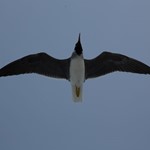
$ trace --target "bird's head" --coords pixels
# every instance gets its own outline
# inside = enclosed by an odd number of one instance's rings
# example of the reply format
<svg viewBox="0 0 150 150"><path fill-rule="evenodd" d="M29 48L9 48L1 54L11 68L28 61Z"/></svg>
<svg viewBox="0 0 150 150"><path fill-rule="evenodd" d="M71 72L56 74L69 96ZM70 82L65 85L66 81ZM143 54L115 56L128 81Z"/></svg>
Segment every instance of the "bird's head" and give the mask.
<svg viewBox="0 0 150 150"><path fill-rule="evenodd" d="M82 47L80 39L80 35L79 33L78 42L76 44L74 49L77 55L81 55L83 50Z"/></svg>

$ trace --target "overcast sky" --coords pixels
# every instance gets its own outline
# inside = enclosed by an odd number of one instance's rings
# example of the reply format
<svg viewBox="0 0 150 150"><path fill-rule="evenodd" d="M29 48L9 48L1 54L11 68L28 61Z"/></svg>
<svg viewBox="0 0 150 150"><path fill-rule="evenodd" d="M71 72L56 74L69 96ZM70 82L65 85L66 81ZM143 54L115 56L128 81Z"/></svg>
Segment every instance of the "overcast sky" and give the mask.
<svg viewBox="0 0 150 150"><path fill-rule="evenodd" d="M50 78L35 74L29 75L12 76L5 78L0 78L0 150L7 150L81 150L150 150L150 76L127 73L120 73L116 72L96 79L86 81L84 85L84 99L83 103L74 103L72 100L71 87L69 82L64 80L54 80ZM124 54L137 59L149 65L150 65L150 1L146 0L71 0L4 0L0 0L0 68L14 60L29 54L36 53L43 51L59 59L70 57L78 37L79 31L81 34L81 39L84 51L84 58L93 58L105 50Z"/></svg>

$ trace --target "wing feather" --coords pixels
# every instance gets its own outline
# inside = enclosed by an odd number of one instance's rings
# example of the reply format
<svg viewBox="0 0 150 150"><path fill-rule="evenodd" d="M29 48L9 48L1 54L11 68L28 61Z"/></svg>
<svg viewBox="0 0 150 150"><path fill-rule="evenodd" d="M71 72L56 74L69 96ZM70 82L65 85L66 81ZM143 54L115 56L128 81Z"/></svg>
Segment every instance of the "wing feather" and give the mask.
<svg viewBox="0 0 150 150"><path fill-rule="evenodd" d="M3 76L17 75L21 74L30 73L37 73L39 74L48 76L58 78L68 79L69 77L69 66L70 58L61 60L57 59L56 59L43 52L35 54L33 54L29 55L12 62L8 64L2 68L0 70L0 77Z"/></svg>
<svg viewBox="0 0 150 150"><path fill-rule="evenodd" d="M100 54L100 55L93 59L89 60L85 59L85 67L86 71L85 77L86 79L91 78L97 77L116 71L129 72L143 74L150 74L150 67L147 65L137 60L126 56L121 54L106 52L104 52Z"/></svg>

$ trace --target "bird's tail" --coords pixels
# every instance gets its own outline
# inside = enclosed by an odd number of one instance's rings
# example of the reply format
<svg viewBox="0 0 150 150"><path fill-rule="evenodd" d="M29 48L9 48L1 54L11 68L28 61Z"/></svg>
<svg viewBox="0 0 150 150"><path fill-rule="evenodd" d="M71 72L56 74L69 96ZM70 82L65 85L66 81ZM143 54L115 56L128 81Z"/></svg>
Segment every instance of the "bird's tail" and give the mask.
<svg viewBox="0 0 150 150"><path fill-rule="evenodd" d="M73 101L76 102L82 102L82 86L80 86L72 85L72 91Z"/></svg>

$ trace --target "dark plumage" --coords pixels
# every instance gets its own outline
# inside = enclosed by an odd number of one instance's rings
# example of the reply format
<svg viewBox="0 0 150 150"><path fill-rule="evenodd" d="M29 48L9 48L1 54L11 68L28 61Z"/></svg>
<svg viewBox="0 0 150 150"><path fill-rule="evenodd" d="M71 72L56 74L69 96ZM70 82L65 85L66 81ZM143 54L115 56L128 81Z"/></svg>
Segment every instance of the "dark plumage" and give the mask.
<svg viewBox="0 0 150 150"><path fill-rule="evenodd" d="M10 63L0 69L0 77L5 76L16 75L28 73L37 73L43 75L47 75L45 76L60 78L69 80L69 70L70 58L66 59L60 60L48 55L48 54L42 52L42 53L35 54L29 55L17 60ZM84 58L85 62L85 79L98 77L115 71L129 72L143 74L150 74L150 67L147 65L135 59L125 56L125 55L107 52L104 52L100 54L100 55L93 59L88 60Z"/></svg>
<svg viewBox="0 0 150 150"><path fill-rule="evenodd" d="M0 76L5 76L16 75L28 73L37 73L39 74L48 76L57 78L68 79L69 77L69 68L70 58L61 60L57 59L54 58L43 52L41 53L29 55L12 62L0 69Z"/></svg>
<svg viewBox="0 0 150 150"><path fill-rule="evenodd" d="M150 67L147 65L135 59L128 57L124 55L115 53L108 52L104 52L100 54L100 55L93 59L89 60L85 59L85 67L86 71L85 77L86 79L91 78L97 77L116 71L129 72L133 73L146 74L150 74ZM97 67L92 67L95 66Z"/></svg>
<svg viewBox="0 0 150 150"><path fill-rule="evenodd" d="M137 60L121 54L106 52L101 53L100 55L93 59L88 60L83 58L83 51L82 46L80 40L80 34L78 40L78 41L75 46L74 51L71 57L69 58L60 60L48 55L48 54L42 52L42 53L35 54L29 55L17 60L10 63L0 69L0 77L5 76L16 75L28 73L36 73L47 76L56 78L65 79L69 80L71 82L73 94L74 101L77 102L82 100L82 86L83 82L87 79L98 77L115 71L129 72L133 73L144 74L150 74L150 67L147 65Z"/></svg>

